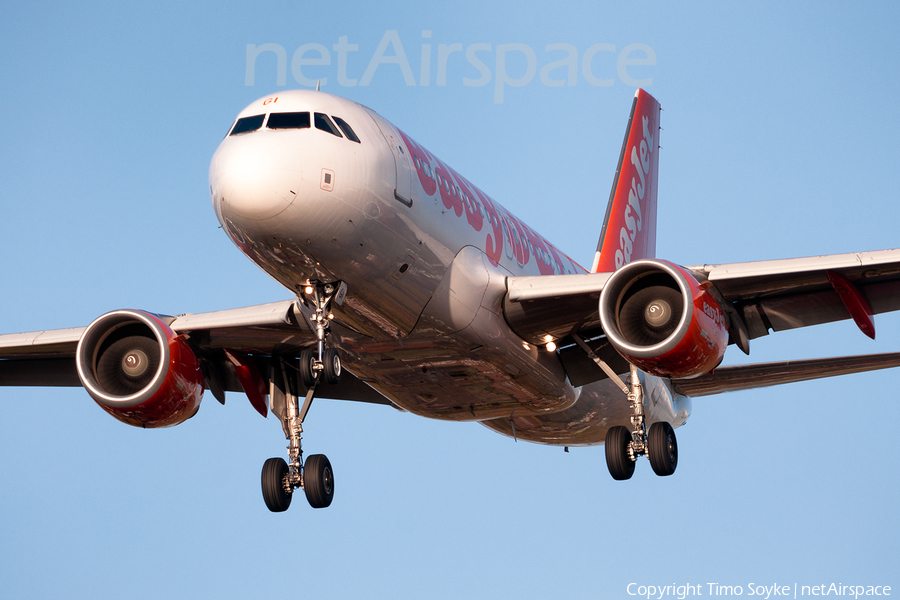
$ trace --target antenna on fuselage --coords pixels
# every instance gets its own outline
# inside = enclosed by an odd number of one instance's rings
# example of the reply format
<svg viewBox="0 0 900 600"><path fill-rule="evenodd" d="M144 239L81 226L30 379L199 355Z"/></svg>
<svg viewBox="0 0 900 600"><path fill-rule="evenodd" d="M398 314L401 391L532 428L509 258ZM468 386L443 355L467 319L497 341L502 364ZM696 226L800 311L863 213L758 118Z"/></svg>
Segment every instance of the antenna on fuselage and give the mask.
<svg viewBox="0 0 900 600"><path fill-rule="evenodd" d="M320 91L320 79L318 79L317 82L316 87L316 91Z"/></svg>

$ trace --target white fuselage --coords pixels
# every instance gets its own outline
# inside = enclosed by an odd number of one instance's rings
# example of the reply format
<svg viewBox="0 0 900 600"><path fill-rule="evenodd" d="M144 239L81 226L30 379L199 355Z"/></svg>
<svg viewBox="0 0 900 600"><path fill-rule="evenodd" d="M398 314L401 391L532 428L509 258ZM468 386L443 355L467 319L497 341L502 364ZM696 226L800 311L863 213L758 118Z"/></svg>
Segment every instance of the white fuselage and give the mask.
<svg viewBox="0 0 900 600"><path fill-rule="evenodd" d="M253 262L295 294L310 281L346 283L347 296L334 310L335 324L330 340L342 353L346 368L403 409L426 417L454 420L476 420L502 433L528 441L571 446L602 443L610 425L628 424L630 413L624 394L608 379L574 389L555 354L526 343L508 327L501 310L508 276L585 272L581 267L424 148L374 112L352 101L319 92L289 91L258 100L238 114L238 126L253 128L224 138L210 165L210 188L217 217L230 238ZM678 427L690 413L690 400L673 394L667 381L648 376L644 378L647 421L665 420ZM308 113L309 126L294 118L295 113ZM279 124L269 116L292 113Z"/></svg>

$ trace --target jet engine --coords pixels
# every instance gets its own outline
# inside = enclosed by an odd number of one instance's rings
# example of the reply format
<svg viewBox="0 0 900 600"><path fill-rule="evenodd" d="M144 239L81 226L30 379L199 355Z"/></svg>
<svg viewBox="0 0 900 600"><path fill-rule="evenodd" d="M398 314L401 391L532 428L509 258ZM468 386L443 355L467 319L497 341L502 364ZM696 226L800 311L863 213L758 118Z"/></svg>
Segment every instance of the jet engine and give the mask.
<svg viewBox="0 0 900 600"><path fill-rule="evenodd" d="M147 428L165 427L180 424L195 414L199 407L203 392L203 378L197 358L184 339L156 316L138 310L117 310L99 317L86 328L78 344L76 358L78 376L88 393L104 410L117 419L130 425Z"/></svg>
<svg viewBox="0 0 900 600"><path fill-rule="evenodd" d="M606 283L600 297L599 306L601 325L611 344L624 357L643 371L657 376L675 378L691 378L709 372L721 362L728 342L728 333L723 311L709 292L687 270L665 261L649 259L632 262L617 270Z"/></svg>

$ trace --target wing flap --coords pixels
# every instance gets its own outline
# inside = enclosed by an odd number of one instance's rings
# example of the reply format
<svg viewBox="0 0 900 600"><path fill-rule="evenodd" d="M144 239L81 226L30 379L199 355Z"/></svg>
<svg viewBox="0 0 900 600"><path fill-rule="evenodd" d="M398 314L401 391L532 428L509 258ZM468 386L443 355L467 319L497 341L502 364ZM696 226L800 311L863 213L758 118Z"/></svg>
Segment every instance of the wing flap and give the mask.
<svg viewBox="0 0 900 600"><path fill-rule="evenodd" d="M82 387L78 376L74 358L45 358L37 359L22 359L0 360L0 385L7 387ZM320 398L353 401L394 406L387 398L345 370L338 384L321 383L316 392ZM222 376L223 391L236 392L244 392L243 388L233 368L228 367L223 362ZM264 366L268 363L267 359L257 359Z"/></svg>
<svg viewBox="0 0 900 600"><path fill-rule="evenodd" d="M740 309L747 323L749 335L751 339L767 334L768 330L781 331L849 319L850 314L835 289L829 288L817 292L795 293L788 293L752 302L740 302ZM900 281L881 281L857 286L861 293L867 298L873 314L900 310Z"/></svg>
<svg viewBox="0 0 900 600"><path fill-rule="evenodd" d="M0 385L17 387L24 386L73 387L81 387L74 358L29 358L23 359L0 360Z"/></svg>
<svg viewBox="0 0 900 600"><path fill-rule="evenodd" d="M712 283L724 299L731 302L744 318L750 339L767 335L769 330L779 331L849 319L851 314L829 279L828 272L837 273L853 285L867 301L874 314L900 310L900 249L780 260L687 267Z"/></svg>

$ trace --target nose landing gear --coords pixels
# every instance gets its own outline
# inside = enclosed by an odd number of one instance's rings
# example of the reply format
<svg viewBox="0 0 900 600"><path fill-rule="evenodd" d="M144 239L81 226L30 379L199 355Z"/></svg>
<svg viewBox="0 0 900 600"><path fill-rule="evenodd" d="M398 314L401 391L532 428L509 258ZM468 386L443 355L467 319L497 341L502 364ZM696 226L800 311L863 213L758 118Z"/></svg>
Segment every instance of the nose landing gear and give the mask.
<svg viewBox="0 0 900 600"><path fill-rule="evenodd" d="M307 349L302 352L300 358L300 372L304 385L311 387L318 383L320 375L324 376L324 382L331 384L337 384L341 375L341 364L340 357L335 349L326 347L326 340L330 332L330 323L334 316L330 310L332 301L340 305L346 292L346 283L310 283L304 287L302 300L304 304L312 308L309 320L316 330L317 346L315 350Z"/></svg>

